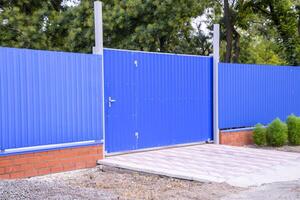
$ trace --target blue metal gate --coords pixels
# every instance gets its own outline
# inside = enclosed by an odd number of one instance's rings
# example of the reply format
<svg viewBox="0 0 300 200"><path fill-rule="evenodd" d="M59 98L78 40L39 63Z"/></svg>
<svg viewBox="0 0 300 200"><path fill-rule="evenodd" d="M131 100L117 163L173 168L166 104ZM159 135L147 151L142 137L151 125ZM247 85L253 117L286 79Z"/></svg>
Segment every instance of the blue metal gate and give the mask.
<svg viewBox="0 0 300 200"><path fill-rule="evenodd" d="M105 142L107 153L129 151L133 150L179 144L206 141L212 139L212 58L196 56L152 53L120 50L105 49L104 54L105 90L106 132Z"/></svg>

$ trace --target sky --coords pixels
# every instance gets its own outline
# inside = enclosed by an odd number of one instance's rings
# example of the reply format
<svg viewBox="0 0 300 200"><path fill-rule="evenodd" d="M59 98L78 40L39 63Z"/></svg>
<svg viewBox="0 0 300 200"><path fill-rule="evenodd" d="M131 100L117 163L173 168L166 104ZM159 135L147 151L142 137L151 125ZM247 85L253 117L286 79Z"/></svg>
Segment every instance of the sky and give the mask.
<svg viewBox="0 0 300 200"><path fill-rule="evenodd" d="M207 18L205 14L200 16L199 16L196 18L192 19L192 25L195 31L197 31L197 27L198 27L200 23L200 29L203 31L205 35L208 35L210 31L208 28L206 23L203 22L207 21Z"/></svg>
<svg viewBox="0 0 300 200"><path fill-rule="evenodd" d="M63 5L69 6L72 7L70 6L75 6L79 4L80 2L80 0L64 0L63 3Z"/></svg>

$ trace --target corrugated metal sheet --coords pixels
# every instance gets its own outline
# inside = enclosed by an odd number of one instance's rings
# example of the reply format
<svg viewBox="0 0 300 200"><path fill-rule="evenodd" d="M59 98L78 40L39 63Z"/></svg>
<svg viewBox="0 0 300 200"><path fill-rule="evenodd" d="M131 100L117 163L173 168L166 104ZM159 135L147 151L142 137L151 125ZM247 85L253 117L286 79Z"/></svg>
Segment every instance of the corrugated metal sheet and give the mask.
<svg viewBox="0 0 300 200"><path fill-rule="evenodd" d="M288 115L292 113L300 115L300 86L299 82L300 78L300 67L277 66L261 65L239 64L233 64L221 63L219 66L219 118L220 128L248 127L260 123L267 124L277 117L284 121Z"/></svg>
<svg viewBox="0 0 300 200"><path fill-rule="evenodd" d="M106 101L106 149L109 153L155 147L187 143L204 141L212 139L212 58L195 56L153 53L130 51L105 49L104 53L105 79L105 93L106 100L110 97L115 100L109 108Z"/></svg>
<svg viewBox="0 0 300 200"><path fill-rule="evenodd" d="M95 140L102 140L102 133L101 78L101 57L96 55L43 51L8 48L0 48L0 138L0 149L6 149L72 142Z"/></svg>
<svg viewBox="0 0 300 200"><path fill-rule="evenodd" d="M104 49L104 60L105 102L105 112L106 116L105 121L105 150L109 152L114 152L126 149L127 150L135 147L136 138L133 137L137 128L136 119L137 115L136 106L136 70L134 64L134 54L126 51L115 51ZM117 101L112 104L111 108L108 101L109 97L110 97Z"/></svg>

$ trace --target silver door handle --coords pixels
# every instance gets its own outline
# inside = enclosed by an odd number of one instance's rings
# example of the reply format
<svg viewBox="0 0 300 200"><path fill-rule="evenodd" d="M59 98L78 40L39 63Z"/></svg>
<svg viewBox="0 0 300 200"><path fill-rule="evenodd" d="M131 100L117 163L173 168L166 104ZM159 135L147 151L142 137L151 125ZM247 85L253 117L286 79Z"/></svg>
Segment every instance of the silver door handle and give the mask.
<svg viewBox="0 0 300 200"><path fill-rule="evenodd" d="M113 97L109 97L108 99L109 107L110 107L113 105L111 104L117 101L111 98Z"/></svg>

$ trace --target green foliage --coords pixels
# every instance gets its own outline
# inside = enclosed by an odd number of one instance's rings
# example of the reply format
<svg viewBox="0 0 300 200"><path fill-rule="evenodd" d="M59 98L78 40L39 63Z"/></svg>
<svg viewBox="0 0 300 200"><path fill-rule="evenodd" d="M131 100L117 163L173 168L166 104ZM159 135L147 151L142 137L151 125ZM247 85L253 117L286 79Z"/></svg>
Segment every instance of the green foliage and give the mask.
<svg viewBox="0 0 300 200"><path fill-rule="evenodd" d="M239 0L235 1L225 0L223 1L219 0L213 5L214 9L218 11L218 17L214 16L215 22L221 23L221 40L221 60L224 62L235 62L250 63L296 65L294 66L300 65L300 4L299 0L282 0L278 1L274 0L257 0L245 1ZM225 9L225 2L229 2L229 10ZM224 10L223 13L219 12L220 8ZM226 12L229 17L224 17Z"/></svg>
<svg viewBox="0 0 300 200"><path fill-rule="evenodd" d="M251 64L252 63L261 64L282 65L287 65L288 63L281 57L279 47L278 45L272 42L261 36L256 36L252 37L243 37L241 40L241 49L243 49L240 56L239 61L241 63L247 63Z"/></svg>
<svg viewBox="0 0 300 200"><path fill-rule="evenodd" d="M282 53L282 58L286 60L290 65L300 65L300 30L299 19L300 15L299 8L300 3L296 1L292 0L282 0L278 1L274 0L252 0L254 1L249 1L247 6L251 8L260 18L265 19L265 23L262 25L267 28L262 28L262 34L267 31L273 34L272 39L280 46L280 50Z"/></svg>
<svg viewBox="0 0 300 200"><path fill-rule="evenodd" d="M6 1L1 1L0 4L1 11L0 18L0 46L20 47L24 48L47 49L52 49L55 42L49 40L50 33L46 31L51 24L51 22L55 20L56 17L63 9L62 5L61 7L62 0L43 1L35 0L29 0L19 1L10 0ZM52 33L57 35L60 33Z"/></svg>
<svg viewBox="0 0 300 200"><path fill-rule="evenodd" d="M130 0L126 1L110 0L106 0L104 3L104 30L105 46L109 47L141 50L150 51L175 52L182 53L186 51L181 47L185 44L189 45L193 44L191 32L192 30L191 19L197 16L203 12L206 1L192 0L179 1L175 0L150 0L146 1L140 0Z"/></svg>
<svg viewBox="0 0 300 200"><path fill-rule="evenodd" d="M279 118L277 118L268 125L267 132L267 143L272 146L282 146L287 143L288 131L286 124L282 122Z"/></svg>
<svg viewBox="0 0 300 200"><path fill-rule="evenodd" d="M300 118L292 114L287 118L288 134L288 139L290 144L295 145L300 145Z"/></svg>
<svg viewBox="0 0 300 200"><path fill-rule="evenodd" d="M261 124L257 124L254 129L253 134L253 140L256 145L261 146L266 145L266 128Z"/></svg>
<svg viewBox="0 0 300 200"><path fill-rule="evenodd" d="M65 32L67 36L63 37L64 42L62 46L64 50L69 51L88 53L92 52L92 48L94 45L94 32L93 5L93 1L87 0L82 0L78 6L68 8L64 13L63 11L61 18L57 21L57 25L53 31L53 32L63 26L66 28Z"/></svg>
<svg viewBox="0 0 300 200"><path fill-rule="evenodd" d="M221 23L221 56L225 55L225 36L226 30L223 11L224 1L199 0L103 0L104 43L105 47L167 52L198 54L207 55L211 53L211 35L200 28L191 25L205 13L205 17L197 22L206 25L211 31L213 23ZM91 52L94 43L93 0L24 0L20 1L14 0L0 1L0 46L83 52ZM298 0L283 0L277 1L273 0L233 1L229 0L231 25L233 29L232 54L232 61L246 63L281 64L299 65L300 61L300 4Z"/></svg>
<svg viewBox="0 0 300 200"><path fill-rule="evenodd" d="M210 45L207 38L203 38L201 34L194 34L191 19L201 15L208 0L189 0L182 1L172 0L129 0L125 1L117 0L103 0L104 46L106 47L152 51L172 52L181 53L202 53L209 54ZM11 0L6 3L0 2L1 15L0 16L0 27L0 46L7 46L40 49L59 50L81 52L91 52L94 41L93 0L82 0L74 6L66 6L63 0L47 0L43 1L35 0L31 0L17 1ZM197 49L203 45L203 51Z"/></svg>

